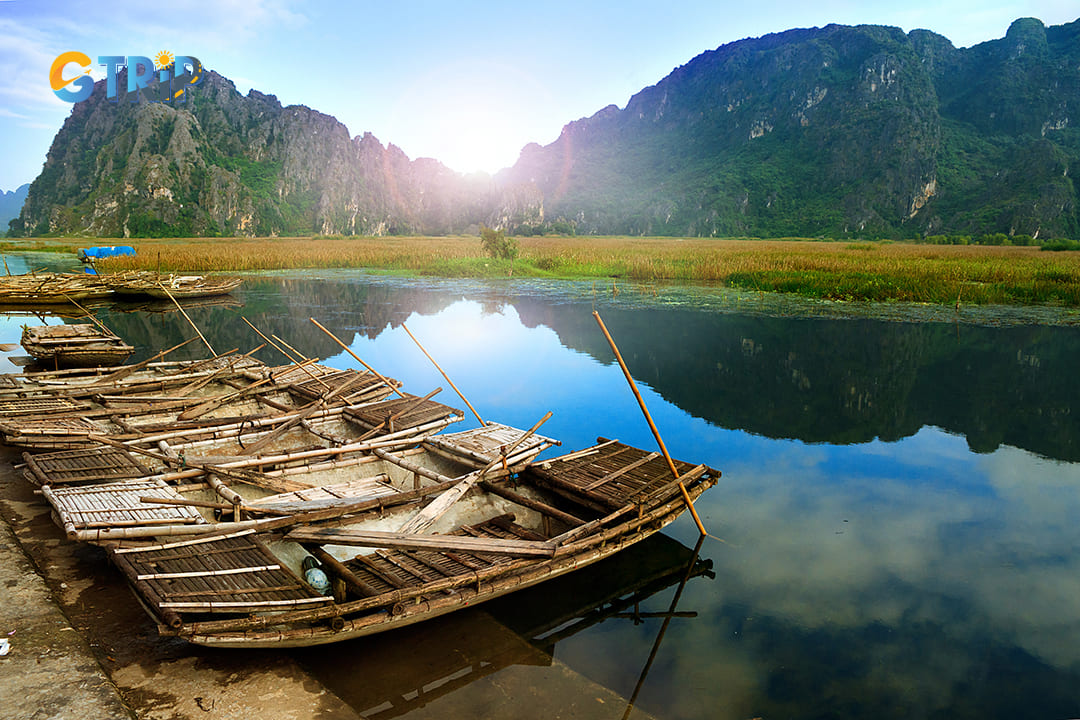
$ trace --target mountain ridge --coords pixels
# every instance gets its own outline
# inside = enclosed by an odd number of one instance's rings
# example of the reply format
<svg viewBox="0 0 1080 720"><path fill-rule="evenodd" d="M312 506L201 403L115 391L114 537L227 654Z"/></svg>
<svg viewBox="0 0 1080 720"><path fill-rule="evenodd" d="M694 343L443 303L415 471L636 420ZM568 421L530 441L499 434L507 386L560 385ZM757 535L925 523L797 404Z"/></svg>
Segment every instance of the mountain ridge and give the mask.
<svg viewBox="0 0 1080 720"><path fill-rule="evenodd" d="M301 105L282 107L275 96L252 90L243 97L227 79L210 71L186 107L108 104L100 87L65 120L11 232L18 235L69 233L105 236L175 235L440 234L475 232L480 223L523 235L554 229L585 234L736 236L812 236L881 238L998 233L1018 238L1080 237L1077 190L1069 171L1080 162L1080 21L1048 28L1035 18L1013 21L1005 37L963 49L931 31L867 25L796 29L733 42L700 54L626 101L567 124L553 143L525 145L516 163L491 177L456 173L433 159L410 160L399 148L367 133L353 137L338 120Z"/></svg>

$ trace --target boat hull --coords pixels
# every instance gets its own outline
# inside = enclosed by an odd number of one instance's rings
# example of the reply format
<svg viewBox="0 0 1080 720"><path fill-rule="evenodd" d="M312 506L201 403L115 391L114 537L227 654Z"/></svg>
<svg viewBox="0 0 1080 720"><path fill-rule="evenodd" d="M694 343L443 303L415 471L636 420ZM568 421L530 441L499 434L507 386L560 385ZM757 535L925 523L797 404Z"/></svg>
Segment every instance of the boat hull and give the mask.
<svg viewBox="0 0 1080 720"><path fill-rule="evenodd" d="M344 621L340 626L331 620L301 628L255 630L231 633L201 633L196 625L178 632L164 625L159 625L160 634L178 636L197 645L221 648L293 648L325 645L368 636L419 623L522 590L585 568L609 557L657 533L676 519L685 509L680 500L669 503L669 511L660 518L632 532L578 551L537 563L526 572L512 577L509 582L490 582L462 588L453 595L417 601L402 601L387 610Z"/></svg>

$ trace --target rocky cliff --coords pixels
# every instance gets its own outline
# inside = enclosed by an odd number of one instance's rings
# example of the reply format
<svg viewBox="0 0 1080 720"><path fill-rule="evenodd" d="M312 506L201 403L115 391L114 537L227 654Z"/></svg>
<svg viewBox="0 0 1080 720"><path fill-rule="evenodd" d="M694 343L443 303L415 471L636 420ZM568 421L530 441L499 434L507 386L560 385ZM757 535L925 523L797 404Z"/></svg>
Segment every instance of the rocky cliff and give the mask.
<svg viewBox="0 0 1080 720"><path fill-rule="evenodd" d="M110 103L105 97L103 80L88 100L76 104L54 141L41 174L32 184L27 202L11 229L20 234L77 233L106 237L219 235L354 234L438 234L462 232L494 217L517 223L537 213L512 187L499 191L488 176L462 176L431 159L410 160L398 147L383 144L369 133L351 139L345 126L334 118L303 106L282 107L275 97L253 90L243 97L228 79L210 71L185 105ZM511 201L505 206L499 202L504 195Z"/></svg>
<svg viewBox="0 0 1080 720"><path fill-rule="evenodd" d="M18 216L27 196L30 185L27 183L20 186L15 190L11 191L0 191L0 231L6 231L9 221Z"/></svg>
<svg viewBox="0 0 1080 720"><path fill-rule="evenodd" d="M736 42L702 54L631 98L623 110L612 105L567 126L550 146L527 145L516 164L495 176L463 176L430 159L410 160L402 151L367 134L351 138L341 122L303 106L282 107L275 97L254 91L242 97L227 79L210 72L186 106L111 104L98 86L90 99L77 104L59 132L13 230L17 234L82 233L96 236L451 233L473 231L481 223L523 234L548 229L631 235L909 237L943 234L1080 237L1080 204L1073 178L1080 156L1080 21L1050 28L1031 18L1014 21L1005 38L960 50L935 33L874 26L838 26L797 30Z"/></svg>
<svg viewBox="0 0 1080 720"><path fill-rule="evenodd" d="M544 196L547 217L572 219L580 233L907 237L940 233L992 233L1077 236L1077 191L1069 171L1080 159L1080 22L1048 28L1033 18L1014 22L1005 38L961 50L934 33L873 26L839 26L791 31L733 43L702 54L631 98L624 110L610 105L591 117L568 124L554 144L526 146L517 164L496 177L503 183L534 183Z"/></svg>

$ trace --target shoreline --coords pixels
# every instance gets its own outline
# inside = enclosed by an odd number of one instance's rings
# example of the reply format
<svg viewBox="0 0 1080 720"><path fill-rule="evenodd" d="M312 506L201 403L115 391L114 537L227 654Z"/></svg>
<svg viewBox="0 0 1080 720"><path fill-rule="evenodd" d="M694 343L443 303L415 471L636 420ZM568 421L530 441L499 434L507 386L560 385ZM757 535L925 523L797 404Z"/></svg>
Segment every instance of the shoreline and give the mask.
<svg viewBox="0 0 1080 720"><path fill-rule="evenodd" d="M129 243L136 247L137 256L105 259L97 264L100 273L150 269L165 273L207 273L226 274L291 270L305 272L358 269L371 274L410 278L546 280L623 284L699 285L753 293L778 293L819 301L914 303L953 308L990 305L1047 308L1080 308L1080 253L1043 251L1031 246L930 245L887 241L867 242L682 238L542 237L519 238L517 260L484 257L479 239L472 237L314 237L298 238L226 238L128 239L59 238L0 243L0 253L40 252L61 255L92 244Z"/></svg>

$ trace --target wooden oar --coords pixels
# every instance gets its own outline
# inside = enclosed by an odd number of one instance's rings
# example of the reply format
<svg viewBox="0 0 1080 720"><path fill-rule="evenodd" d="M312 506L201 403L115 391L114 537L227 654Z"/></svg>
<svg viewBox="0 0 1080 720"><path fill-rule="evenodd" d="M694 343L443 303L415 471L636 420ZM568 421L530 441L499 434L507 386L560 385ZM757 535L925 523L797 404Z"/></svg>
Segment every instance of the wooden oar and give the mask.
<svg viewBox="0 0 1080 720"><path fill-rule="evenodd" d="M452 388L475 415L482 426L486 426L487 424L450 378L407 327L402 322L402 327L409 336L423 353L447 381Z"/></svg>
<svg viewBox="0 0 1080 720"><path fill-rule="evenodd" d="M593 314L614 353L617 360L633 392L673 476L677 481L685 503L702 535L708 534L696 510L683 482L679 480L680 475L647 408L634 380L627 367L613 339L603 322L598 312L594 311Z"/></svg>

